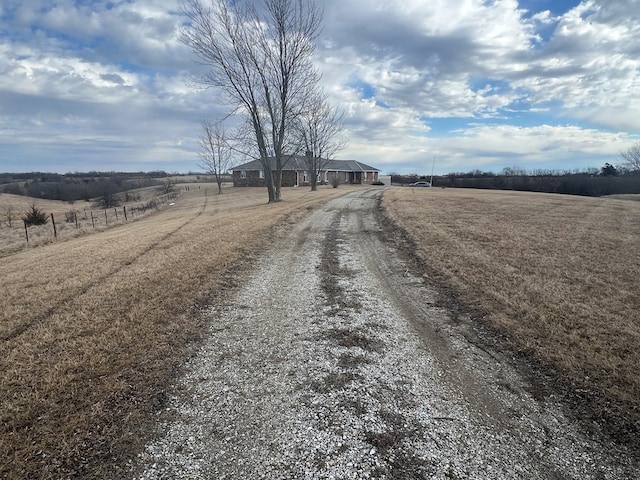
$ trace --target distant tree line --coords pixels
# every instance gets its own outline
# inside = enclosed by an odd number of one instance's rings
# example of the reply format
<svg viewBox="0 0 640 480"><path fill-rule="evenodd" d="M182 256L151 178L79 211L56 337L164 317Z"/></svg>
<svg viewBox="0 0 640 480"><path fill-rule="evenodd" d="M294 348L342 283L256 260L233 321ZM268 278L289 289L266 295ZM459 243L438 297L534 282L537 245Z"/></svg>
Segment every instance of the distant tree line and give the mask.
<svg viewBox="0 0 640 480"><path fill-rule="evenodd" d="M102 206L109 207L117 205L118 201L117 195L130 190L150 186L158 185L159 179L167 176L166 172L127 173L105 172L72 173L62 174L34 172L30 173L22 173L0 174L0 192L54 200L71 201L98 199Z"/></svg>
<svg viewBox="0 0 640 480"><path fill-rule="evenodd" d="M591 168L583 170L545 170L541 169L530 171L517 167L505 167L499 174L477 170L473 170L469 172L457 172L433 178L433 186L527 191L594 196L617 194L640 194L640 142L637 142L626 149L620 152L620 162L619 166L606 162L602 168ZM431 180L425 176L413 175L397 175L391 174L391 184L406 184L421 180Z"/></svg>
<svg viewBox="0 0 640 480"><path fill-rule="evenodd" d="M578 171L541 170L527 171L519 168L507 167L498 173L475 170L467 172L453 172L446 175L433 177L433 187L442 187L469 188L526 191L580 195L589 196L598 196L614 194L640 194L640 171L626 170L619 170L614 166L608 163L600 169L594 168ZM404 185L421 180L431 181L431 176L411 175L392 175L391 184Z"/></svg>
<svg viewBox="0 0 640 480"><path fill-rule="evenodd" d="M62 181L61 178L108 178L117 177L129 179L152 178L163 178L171 175L164 171L134 172L118 172L112 171L108 172L90 171L88 172L71 172L63 174L43 172L0 173L0 185L10 183L21 181L35 180L44 181Z"/></svg>

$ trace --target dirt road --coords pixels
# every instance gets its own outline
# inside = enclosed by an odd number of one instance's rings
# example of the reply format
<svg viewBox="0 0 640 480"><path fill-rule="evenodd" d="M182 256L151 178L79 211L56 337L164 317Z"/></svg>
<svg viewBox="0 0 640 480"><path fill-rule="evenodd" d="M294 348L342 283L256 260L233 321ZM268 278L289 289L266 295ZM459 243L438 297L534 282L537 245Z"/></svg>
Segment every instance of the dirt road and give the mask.
<svg viewBox="0 0 640 480"><path fill-rule="evenodd" d="M382 190L362 190L331 201L323 207L309 212L277 246L263 255L242 279L242 286L226 304L210 306L211 329L209 339L188 366L158 420L159 436L141 456L137 478L320 479L374 478L400 479L431 478L623 479L638 478L639 465L617 447L594 440L563 414L563 407L552 397L537 401L528 392L530 386L513 366L513 359L477 344L471 324L439 307L438 295L426 279L415 275L399 253L382 240L378 200Z"/></svg>

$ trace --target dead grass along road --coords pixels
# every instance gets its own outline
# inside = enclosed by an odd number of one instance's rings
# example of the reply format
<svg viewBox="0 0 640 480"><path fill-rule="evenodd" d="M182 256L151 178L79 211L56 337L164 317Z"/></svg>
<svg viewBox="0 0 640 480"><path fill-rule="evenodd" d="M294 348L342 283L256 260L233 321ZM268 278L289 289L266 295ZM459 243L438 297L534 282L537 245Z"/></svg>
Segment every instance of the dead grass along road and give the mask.
<svg viewBox="0 0 640 480"><path fill-rule="evenodd" d="M165 403L163 387L187 355L186 345L201 333L200 317L192 312L199 300L225 288L229 271L252 260L253 254L309 208L346 191L344 187L312 193L301 189L287 190L283 203L266 206L264 190L240 189L208 197L193 188L173 206L155 216L87 236L28 249L0 259L2 294L0 305L0 411L0 478L121 477L122 462L141 448L148 415ZM620 433L633 432L638 396L638 273L639 202L508 192L388 189L383 203L394 219L409 232L430 276L438 276L464 300L514 340L517 347L567 372L580 390L595 387L603 402L585 397L601 410L590 413L620 421Z"/></svg>
<svg viewBox="0 0 640 480"><path fill-rule="evenodd" d="M0 299L0 400L0 478L116 477L123 458L134 455L140 444L140 433L151 412L163 404L163 385L184 359L189 341L200 335L199 320L191 308L206 296L223 288L229 271L248 261L261 244L267 244L294 212L303 212L332 196L344 194L348 189L325 189L314 193L299 189L286 190L285 201L266 206L264 189L227 190L223 195L205 195L206 189L192 189L180 196L175 205L154 216L83 237L30 248L0 259L3 295Z"/></svg>
<svg viewBox="0 0 640 480"><path fill-rule="evenodd" d="M529 355L528 359L554 371L581 414L596 422L603 420L608 431L621 441L637 444L640 431L640 351L637 346L640 341L640 260L640 203L621 199L518 192L453 189L396 189L386 190L383 204L390 218L407 232L424 271L457 294L466 306L477 313L476 317L504 334L518 351Z"/></svg>

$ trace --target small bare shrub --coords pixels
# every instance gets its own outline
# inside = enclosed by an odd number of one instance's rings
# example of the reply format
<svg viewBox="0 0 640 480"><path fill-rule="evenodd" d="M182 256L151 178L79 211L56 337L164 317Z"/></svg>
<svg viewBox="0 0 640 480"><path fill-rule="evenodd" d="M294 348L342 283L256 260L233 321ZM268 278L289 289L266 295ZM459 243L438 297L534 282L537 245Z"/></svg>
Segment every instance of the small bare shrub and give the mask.
<svg viewBox="0 0 640 480"><path fill-rule="evenodd" d="M13 207L12 206L9 206L5 207L5 215L6 219L5 221L6 225L10 228L12 227L12 221L14 217Z"/></svg>
<svg viewBox="0 0 640 480"><path fill-rule="evenodd" d="M164 195L175 192L176 190L176 182L172 180L168 179L157 187L157 192L158 190L159 194Z"/></svg>
<svg viewBox="0 0 640 480"><path fill-rule="evenodd" d="M65 221L68 223L74 223L78 212L74 210L69 211L65 212Z"/></svg>
<svg viewBox="0 0 640 480"><path fill-rule="evenodd" d="M158 207L158 204L156 200L154 199L152 199L145 204L143 205L143 209L146 210L150 210L154 209Z"/></svg>

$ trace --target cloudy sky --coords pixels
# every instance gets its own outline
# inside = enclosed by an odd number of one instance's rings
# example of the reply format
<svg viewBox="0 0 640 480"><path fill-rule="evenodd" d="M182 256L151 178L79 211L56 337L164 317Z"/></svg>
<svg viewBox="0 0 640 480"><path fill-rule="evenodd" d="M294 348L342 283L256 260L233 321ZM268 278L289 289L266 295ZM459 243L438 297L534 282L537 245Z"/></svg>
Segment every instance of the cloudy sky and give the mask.
<svg viewBox="0 0 640 480"><path fill-rule="evenodd" d="M619 162L619 152L640 140L640 0L326 0L324 28L317 50L317 64L332 100L344 110L349 142L339 156L368 163L387 173L430 173L434 164L436 174L473 170L498 171L507 166L528 169L581 169ZM0 172L34 171L67 172L92 170L189 172L199 170L196 144L201 120L225 114L212 90L197 90L187 84L187 75L197 70L191 52L176 39L181 22L177 0L2 0L0 7Z"/></svg>

